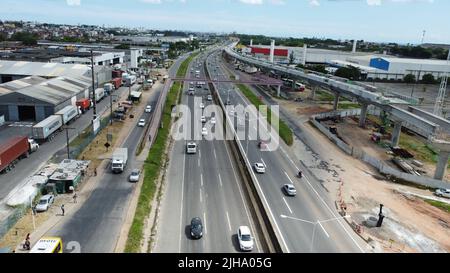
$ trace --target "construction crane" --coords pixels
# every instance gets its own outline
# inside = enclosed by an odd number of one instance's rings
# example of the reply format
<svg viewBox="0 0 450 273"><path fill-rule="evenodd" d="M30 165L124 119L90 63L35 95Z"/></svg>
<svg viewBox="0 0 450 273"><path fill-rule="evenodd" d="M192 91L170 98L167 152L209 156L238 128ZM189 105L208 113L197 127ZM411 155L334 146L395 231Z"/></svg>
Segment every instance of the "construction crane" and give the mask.
<svg viewBox="0 0 450 273"><path fill-rule="evenodd" d="M442 79L438 95L438 97L437 97L434 109L434 115L441 116L443 115L443 110L445 101L447 85L448 77L448 72L445 72L442 78ZM447 59L447 65L449 65L450 67L450 49L449 52Z"/></svg>

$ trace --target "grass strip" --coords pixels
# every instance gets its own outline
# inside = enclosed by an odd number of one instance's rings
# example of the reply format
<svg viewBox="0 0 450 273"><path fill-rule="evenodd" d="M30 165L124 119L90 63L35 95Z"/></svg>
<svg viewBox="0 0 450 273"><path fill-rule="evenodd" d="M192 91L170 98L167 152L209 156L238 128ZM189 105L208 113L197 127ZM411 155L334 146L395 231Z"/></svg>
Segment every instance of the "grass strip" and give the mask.
<svg viewBox="0 0 450 273"><path fill-rule="evenodd" d="M144 179L134 217L133 222L129 231L125 251L127 253L136 253L140 251L141 244L143 237L143 229L145 224L145 220L151 212L151 203L154 197L157 187L157 183L163 163L165 148L169 139L169 135L171 126L171 118L172 106L177 104L177 99L182 89L182 84L176 81L172 86L167 96L163 111L162 120L163 128L160 128L156 137L155 143L150 150L147 158L144 164ZM193 53L181 64L177 72L177 77L183 77L185 76L190 63L199 53Z"/></svg>
<svg viewBox="0 0 450 273"><path fill-rule="evenodd" d="M268 123L272 125L272 113L274 118L278 118L279 120L278 128L274 128L278 131L279 135L287 145L292 146L293 144L293 133L292 131L283 120L279 119L276 115L271 112L273 111L267 111L267 115L266 120L267 118ZM240 90L254 106L259 110L259 106L267 106L260 99L260 98L253 93L248 86L241 84L237 84L237 85Z"/></svg>

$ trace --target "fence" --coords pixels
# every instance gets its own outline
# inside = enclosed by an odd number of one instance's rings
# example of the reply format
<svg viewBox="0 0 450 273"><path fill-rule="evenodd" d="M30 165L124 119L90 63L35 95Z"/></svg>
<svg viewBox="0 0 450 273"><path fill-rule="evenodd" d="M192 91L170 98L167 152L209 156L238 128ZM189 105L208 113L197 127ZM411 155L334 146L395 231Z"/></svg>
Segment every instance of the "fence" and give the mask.
<svg viewBox="0 0 450 273"><path fill-rule="evenodd" d="M22 205L17 207L13 209L13 212L9 214L9 216L0 222L0 238L3 238L7 233L23 216L27 214L29 209L30 209L30 205L28 204L26 205Z"/></svg>
<svg viewBox="0 0 450 273"><path fill-rule="evenodd" d="M448 188L448 183L428 177L414 175L402 172L391 167L387 165L382 161L368 154L361 149L351 146L345 143L335 135L330 132L327 128L317 121L319 119L340 116L340 117L345 116L349 113L348 109L344 111L340 111L328 113L319 114L311 117L310 121L317 129L325 135L343 151L347 154L355 158L359 159L377 169L381 174L388 175L392 176L398 179L410 182L422 186L434 188ZM352 110L351 113L356 113L357 111Z"/></svg>

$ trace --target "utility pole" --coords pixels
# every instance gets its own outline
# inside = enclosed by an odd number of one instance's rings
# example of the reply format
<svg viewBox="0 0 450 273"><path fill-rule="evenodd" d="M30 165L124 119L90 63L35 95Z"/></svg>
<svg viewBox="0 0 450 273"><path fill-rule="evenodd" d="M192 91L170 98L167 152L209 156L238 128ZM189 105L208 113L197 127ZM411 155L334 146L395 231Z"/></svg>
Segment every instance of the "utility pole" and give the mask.
<svg viewBox="0 0 450 273"><path fill-rule="evenodd" d="M67 154L67 158L70 159L70 150L69 135L68 131L71 130L75 130L75 128L64 127L63 130L67 131L66 132L66 142Z"/></svg>
<svg viewBox="0 0 450 273"><path fill-rule="evenodd" d="M112 106L113 100L112 98L117 96L118 95L114 95L110 94L110 123L112 126L113 122L113 108Z"/></svg>
<svg viewBox="0 0 450 273"><path fill-rule="evenodd" d="M92 89L93 107L93 120L95 120L97 118L96 103L95 87L94 64L93 51L92 49L90 50L91 56L91 66L92 84Z"/></svg>
<svg viewBox="0 0 450 273"><path fill-rule="evenodd" d="M417 77L416 82L413 86L413 88L411 94L411 98L413 98L413 95L416 87L420 80L420 76L422 68L422 62L421 62ZM423 45L426 33L426 30L423 30L421 42L421 45Z"/></svg>

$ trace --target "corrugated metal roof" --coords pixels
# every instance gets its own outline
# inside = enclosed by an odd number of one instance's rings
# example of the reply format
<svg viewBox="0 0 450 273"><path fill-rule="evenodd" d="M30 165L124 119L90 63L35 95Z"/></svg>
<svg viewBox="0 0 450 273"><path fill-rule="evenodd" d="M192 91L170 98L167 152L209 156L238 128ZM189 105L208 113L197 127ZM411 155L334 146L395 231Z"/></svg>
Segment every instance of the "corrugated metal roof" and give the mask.
<svg viewBox="0 0 450 273"><path fill-rule="evenodd" d="M10 61L9 61L0 61L0 74L9 75L31 75L47 77L68 76L84 76L88 74L90 70L90 67L86 65L72 64L45 63L39 62Z"/></svg>
<svg viewBox="0 0 450 273"><path fill-rule="evenodd" d="M0 85L0 95L6 94L24 88L31 86L47 81L47 79L41 77L35 76L31 76L29 77L28 77L13 81L1 84Z"/></svg>

